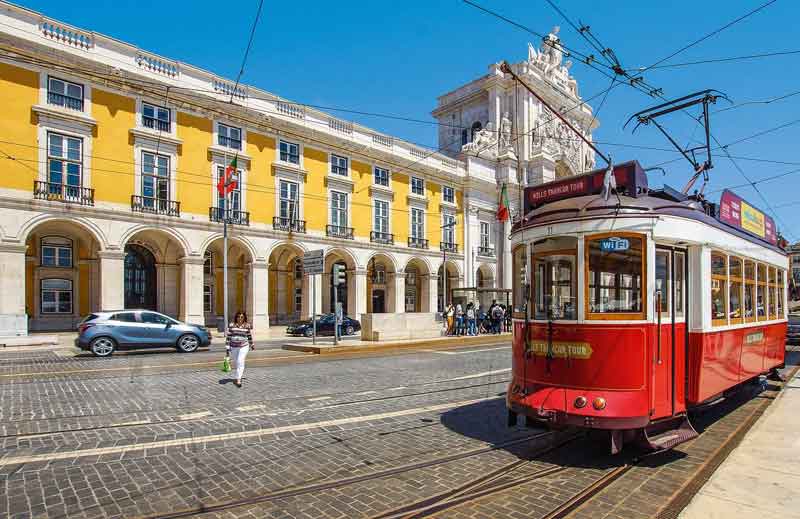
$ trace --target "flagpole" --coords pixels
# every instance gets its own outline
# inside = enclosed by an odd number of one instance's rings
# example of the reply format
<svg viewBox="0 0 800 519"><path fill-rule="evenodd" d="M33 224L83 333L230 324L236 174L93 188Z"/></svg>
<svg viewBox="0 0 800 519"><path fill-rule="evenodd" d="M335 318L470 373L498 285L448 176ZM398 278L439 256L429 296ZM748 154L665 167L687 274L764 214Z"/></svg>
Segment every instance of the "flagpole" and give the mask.
<svg viewBox="0 0 800 519"><path fill-rule="evenodd" d="M228 195L226 192L223 199L224 201L224 206L222 211L223 225L223 282L224 302L223 306L224 310L224 330L226 334L229 322L228 315L229 308L228 307L228 219L227 215Z"/></svg>

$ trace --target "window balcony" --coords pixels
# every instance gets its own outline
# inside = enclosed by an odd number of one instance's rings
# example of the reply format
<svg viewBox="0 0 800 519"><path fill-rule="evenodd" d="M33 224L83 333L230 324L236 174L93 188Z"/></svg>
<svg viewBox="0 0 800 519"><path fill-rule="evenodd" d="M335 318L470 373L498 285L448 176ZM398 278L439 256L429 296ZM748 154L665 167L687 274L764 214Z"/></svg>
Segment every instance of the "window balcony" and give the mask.
<svg viewBox="0 0 800 519"><path fill-rule="evenodd" d="M66 95L54 92L48 92L48 103L54 105L60 106L77 111L84 111L84 99L67 96Z"/></svg>
<svg viewBox="0 0 800 519"><path fill-rule="evenodd" d="M456 243L441 242L440 245L440 250L444 252L449 252L456 253L458 252L458 248Z"/></svg>
<svg viewBox="0 0 800 519"><path fill-rule="evenodd" d="M218 145L237 150L242 150L242 141L239 139L235 139L221 135L218 135Z"/></svg>
<svg viewBox="0 0 800 519"><path fill-rule="evenodd" d="M35 199L55 201L90 206L94 206L94 189L48 182L34 181L33 195Z"/></svg>
<svg viewBox="0 0 800 519"><path fill-rule="evenodd" d="M287 217L273 217L273 229L279 231L299 233L306 233L306 221L304 220L291 219Z"/></svg>
<svg viewBox="0 0 800 519"><path fill-rule="evenodd" d="M412 248L423 249L429 249L429 241L426 239L415 237L408 237L408 247Z"/></svg>
<svg viewBox="0 0 800 519"><path fill-rule="evenodd" d="M152 197L146 197L138 195L131 195L131 208L133 212L137 212L180 217L180 202Z"/></svg>
<svg viewBox="0 0 800 519"><path fill-rule="evenodd" d="M370 241L374 243L378 243L383 244L392 245L394 244L393 233L387 233L375 231L370 231Z"/></svg>
<svg viewBox="0 0 800 519"><path fill-rule="evenodd" d="M249 226L249 212L236 210L227 210L216 207L209 207L209 219L213 222L223 223L226 219L229 224Z"/></svg>
<svg viewBox="0 0 800 519"><path fill-rule="evenodd" d="M350 227L337 226L333 225L326 225L326 236L350 240L354 239L354 229Z"/></svg>
<svg viewBox="0 0 800 519"><path fill-rule="evenodd" d="M145 128L154 129L163 132L171 132L171 125L170 121L166 121L164 120L151 117L143 116L142 122Z"/></svg>
<svg viewBox="0 0 800 519"><path fill-rule="evenodd" d="M493 247L478 246L478 255L488 257L494 257L495 255L495 251Z"/></svg>

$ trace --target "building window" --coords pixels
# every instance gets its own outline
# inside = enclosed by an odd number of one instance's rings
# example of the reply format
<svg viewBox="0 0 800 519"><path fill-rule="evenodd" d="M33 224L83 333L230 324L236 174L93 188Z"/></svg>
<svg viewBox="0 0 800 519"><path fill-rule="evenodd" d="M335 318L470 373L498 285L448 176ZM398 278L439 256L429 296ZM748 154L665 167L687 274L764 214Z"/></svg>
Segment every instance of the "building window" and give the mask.
<svg viewBox="0 0 800 519"><path fill-rule="evenodd" d="M212 288L210 284L204 284L203 291L203 295L204 313L208 314L212 313L213 308L212 303L213 305L213 293Z"/></svg>
<svg viewBox="0 0 800 519"><path fill-rule="evenodd" d="M294 279L297 280L302 280L303 276L303 265L302 260L298 258L298 259L295 260L294 265Z"/></svg>
<svg viewBox="0 0 800 519"><path fill-rule="evenodd" d="M417 177L411 177L411 190L412 194L417 195L424 196L424 179Z"/></svg>
<svg viewBox="0 0 800 519"><path fill-rule="evenodd" d="M170 110L166 108L145 103L142 103L142 123L144 127L153 129L164 132L171 132L171 125Z"/></svg>
<svg viewBox="0 0 800 519"><path fill-rule="evenodd" d="M389 171L386 169L378 167L374 167L374 184L386 187L390 186L389 185Z"/></svg>
<svg viewBox="0 0 800 519"><path fill-rule="evenodd" d="M374 266L372 278L372 283L382 285L386 283L386 273L385 266L379 264Z"/></svg>
<svg viewBox="0 0 800 519"><path fill-rule="evenodd" d="M70 197L78 197L82 179L82 139L54 133L48 133L48 172L49 192Z"/></svg>
<svg viewBox="0 0 800 519"><path fill-rule="evenodd" d="M280 206L279 208L280 218L292 221L299 219L299 186L297 183L283 180L281 180L279 186L279 199Z"/></svg>
<svg viewBox="0 0 800 519"><path fill-rule="evenodd" d="M300 154L299 150L300 148L298 144L285 141L280 141L280 161L289 163L299 165L300 161Z"/></svg>
<svg viewBox="0 0 800 519"><path fill-rule="evenodd" d="M461 142L462 146L467 144L469 141L469 130L465 128L463 128L461 134Z"/></svg>
<svg viewBox="0 0 800 519"><path fill-rule="evenodd" d="M480 222L480 248L486 252L490 247L490 227L488 222Z"/></svg>
<svg viewBox="0 0 800 519"><path fill-rule="evenodd" d="M419 239L423 239L425 235L424 226L425 214L423 210L418 208L411 208L411 234L412 238Z"/></svg>
<svg viewBox="0 0 800 519"><path fill-rule="evenodd" d="M72 314L72 281L65 279L43 279L41 282L41 314Z"/></svg>
<svg viewBox="0 0 800 519"><path fill-rule="evenodd" d="M147 207L153 207L155 200L164 201L170 200L170 159L168 156L147 152L142 152L142 190L143 204Z"/></svg>
<svg viewBox="0 0 800 519"><path fill-rule="evenodd" d="M217 208L223 211L229 209L234 212L241 211L241 202L242 174L242 170L237 170L236 173L237 180L233 189L226 197L220 195L218 191L214 190L217 192ZM224 183L226 167L222 166L217 166L217 183L222 178ZM230 201L229 207L226 208L226 199L227 197ZM228 216L233 217L233 215Z"/></svg>
<svg viewBox="0 0 800 519"><path fill-rule="evenodd" d="M211 275L214 273L213 266L213 253L209 251L205 251L204 258L203 269L204 275Z"/></svg>
<svg viewBox="0 0 800 519"><path fill-rule="evenodd" d="M474 122L471 128L470 140L471 142L475 140L475 137L477 133L481 131L482 127L481 123L479 122Z"/></svg>
<svg viewBox="0 0 800 519"><path fill-rule="evenodd" d="M375 200L374 205L374 230L376 233L380 233L384 235L389 233L389 204L387 201L379 200Z"/></svg>
<svg viewBox="0 0 800 519"><path fill-rule="evenodd" d="M455 244L455 216L451 214L443 214L442 217L443 226L442 231L442 242L446 244L451 245Z"/></svg>
<svg viewBox="0 0 800 519"><path fill-rule="evenodd" d="M344 176L348 176L348 159L337 155L331 154L331 173Z"/></svg>
<svg viewBox="0 0 800 519"><path fill-rule="evenodd" d="M302 313L302 288L297 287L294 291L294 313Z"/></svg>
<svg viewBox="0 0 800 519"><path fill-rule="evenodd" d="M56 237L47 237L41 239L41 266L46 267L54 267L71 268L73 264L73 257L72 252L73 250L72 241L66 238Z"/></svg>
<svg viewBox="0 0 800 519"><path fill-rule="evenodd" d="M331 225L340 228L347 227L348 220L347 215L347 194L341 192L331 191Z"/></svg>
<svg viewBox="0 0 800 519"><path fill-rule="evenodd" d="M229 126L218 122L218 145L238 150L242 150L242 133L240 128Z"/></svg>
<svg viewBox="0 0 800 519"><path fill-rule="evenodd" d="M84 107L83 92L83 86L78 84L52 77L48 77L48 103L54 105L60 106L79 111L83 111Z"/></svg>
<svg viewBox="0 0 800 519"><path fill-rule="evenodd" d="M443 197L443 201L447 203L455 203L455 198L454 189L451 187L447 186L443 186L443 191L442 189Z"/></svg>

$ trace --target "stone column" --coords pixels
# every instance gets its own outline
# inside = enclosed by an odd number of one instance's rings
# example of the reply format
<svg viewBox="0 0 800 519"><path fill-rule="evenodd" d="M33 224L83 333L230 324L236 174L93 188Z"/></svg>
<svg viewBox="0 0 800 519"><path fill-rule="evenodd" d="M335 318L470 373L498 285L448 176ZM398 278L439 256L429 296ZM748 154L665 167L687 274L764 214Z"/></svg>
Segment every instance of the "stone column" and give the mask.
<svg viewBox="0 0 800 519"><path fill-rule="evenodd" d="M101 311L108 311L124 309L124 263L125 253L120 251L102 251L98 253L100 260L100 307Z"/></svg>
<svg viewBox="0 0 800 519"><path fill-rule="evenodd" d="M465 202L465 223L464 228L465 232L464 245L464 264L465 282L466 286L476 286L475 272L477 267L476 257L480 243L480 228L479 211L476 207L469 205Z"/></svg>
<svg viewBox="0 0 800 519"><path fill-rule="evenodd" d="M555 180L555 160L544 153L540 153L532 158L528 165L528 171L527 186L534 186Z"/></svg>
<svg viewBox="0 0 800 519"><path fill-rule="evenodd" d="M273 287L276 295L276 308L271 309L272 313L279 318L283 318L292 313L292 301L293 297L287 297L287 293L288 277L291 273L285 267L277 266L276 271L276 277L275 282L277 286Z"/></svg>
<svg viewBox="0 0 800 519"><path fill-rule="evenodd" d="M269 283L269 275L268 264L264 261L256 261L249 264L248 281L246 288L247 292L248 313L253 327L258 330L260 335L269 331Z"/></svg>
<svg viewBox="0 0 800 519"><path fill-rule="evenodd" d="M322 281L323 275L319 274L315 275L306 275L303 280L302 309L302 314L301 318L310 318L314 312L318 315L325 312L322 305L323 299L323 285Z"/></svg>
<svg viewBox="0 0 800 519"><path fill-rule="evenodd" d="M204 275L203 268L204 262L202 256L194 255L179 259L182 266L181 277L181 293L180 302L179 319L185 322L193 324L204 324L205 321L203 301Z"/></svg>
<svg viewBox="0 0 800 519"><path fill-rule="evenodd" d="M427 283L423 282L423 288L425 293L428 307L426 311L424 303L422 306L422 310L431 313L436 313L438 310L438 276L434 274L429 274L427 277Z"/></svg>
<svg viewBox="0 0 800 519"><path fill-rule="evenodd" d="M26 308L26 245L5 245L0 245L0 337L24 336L28 334Z"/></svg>
<svg viewBox="0 0 800 519"><path fill-rule="evenodd" d="M361 314L367 313L367 271L359 269L348 272L348 315L352 318L361 320Z"/></svg>
<svg viewBox="0 0 800 519"><path fill-rule="evenodd" d="M389 293L390 298L389 305L387 305L387 311L395 313L405 313L405 293L406 273L402 272L397 272L392 275L393 279L390 280L391 283Z"/></svg>
<svg viewBox="0 0 800 519"><path fill-rule="evenodd" d="M173 317L178 317L181 302L178 289L179 265L169 264L156 264L157 276L157 301L158 311Z"/></svg>

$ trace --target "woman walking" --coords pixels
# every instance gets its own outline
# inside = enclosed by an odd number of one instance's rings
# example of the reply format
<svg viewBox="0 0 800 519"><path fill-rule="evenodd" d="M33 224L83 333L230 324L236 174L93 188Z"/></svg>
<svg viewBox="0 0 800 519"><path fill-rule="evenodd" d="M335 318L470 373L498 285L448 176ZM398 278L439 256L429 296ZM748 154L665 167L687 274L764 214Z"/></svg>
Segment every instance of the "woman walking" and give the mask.
<svg viewBox="0 0 800 519"><path fill-rule="evenodd" d="M227 355L231 356L234 365L235 381L235 385L240 388L242 387L242 382L245 365L245 360L249 351L255 349L253 344L252 335L252 327L248 320L247 316L244 312L240 311L236 313L233 322L229 324L226 334L226 349Z"/></svg>

